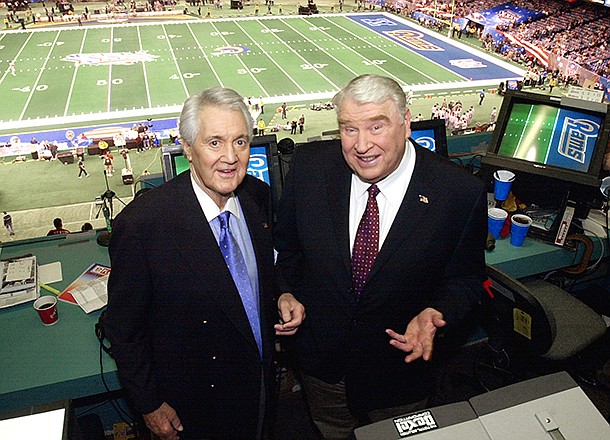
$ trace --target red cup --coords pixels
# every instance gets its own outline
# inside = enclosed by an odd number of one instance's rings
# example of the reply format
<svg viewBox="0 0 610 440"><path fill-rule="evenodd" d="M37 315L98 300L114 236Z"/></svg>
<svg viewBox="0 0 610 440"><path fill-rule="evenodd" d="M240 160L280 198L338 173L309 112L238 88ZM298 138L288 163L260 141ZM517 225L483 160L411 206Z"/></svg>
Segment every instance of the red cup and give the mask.
<svg viewBox="0 0 610 440"><path fill-rule="evenodd" d="M57 302L57 298L53 296L44 296L39 298L35 301L33 305L35 309L38 313L44 325L50 326L54 324L58 321Z"/></svg>

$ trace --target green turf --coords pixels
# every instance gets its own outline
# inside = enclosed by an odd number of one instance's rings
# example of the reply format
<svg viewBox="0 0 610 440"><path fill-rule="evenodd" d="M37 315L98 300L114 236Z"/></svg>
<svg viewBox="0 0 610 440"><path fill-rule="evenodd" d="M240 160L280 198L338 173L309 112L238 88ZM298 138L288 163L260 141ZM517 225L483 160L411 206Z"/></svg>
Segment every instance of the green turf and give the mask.
<svg viewBox="0 0 610 440"><path fill-rule="evenodd" d="M0 107L0 134L19 134L44 128L72 128L134 121L153 113L156 118L176 116L187 93L218 84L235 88L246 96L263 96L267 104L263 118L269 126L281 121L275 110L278 98L289 102L289 120L305 113L306 121L304 134L290 136L288 131L278 132L278 140L288 136L298 143L336 127L335 112L309 110L309 103L323 100L357 74L372 71L396 77L402 83L424 83L422 90L416 90L412 113L428 116L433 103L460 98L466 108L474 104L476 112L473 122L487 123L492 106L500 106L501 98L489 93L482 107L477 107L478 95L468 82L456 82L444 89L426 93L424 85L455 80L450 73L414 56L404 48L341 17L319 15L307 18L296 16L297 0L287 0L282 11L291 18L232 20L254 15L254 3L245 3L244 11L211 8L212 18L231 17L228 21L205 20L189 15L171 17L187 21L176 22L156 17L156 22L113 26L35 25L37 32L0 32L0 94L4 105ZM0 240L15 239L44 235L57 215L61 217L70 230L78 230L83 221L91 221L95 227L103 227L103 218L95 219L98 207L93 200L106 190L100 159L87 156L86 166L92 177L78 180L76 165L30 160L24 163L11 163L9 158L0 163L0 210L7 210L13 214L18 236L12 238L0 231ZM60 59L71 53L132 52L142 50L159 57L155 61L130 65L75 65ZM131 160L136 180L143 171L160 172L159 149L140 154L131 153ZM118 173L109 179L110 189L127 202L135 189L121 182L122 160L116 153ZM247 44L251 50L242 56L212 55L217 47ZM74 3L76 11L103 9L104 3ZM15 58L18 76L5 75L7 60ZM330 12L332 0L316 1L321 12ZM41 11L41 5L33 2L32 9ZM351 12L354 4L346 4L345 10ZM117 211L123 206L115 200Z"/></svg>
<svg viewBox="0 0 610 440"><path fill-rule="evenodd" d="M74 117L84 120L115 117L113 112L165 113L168 108L178 108L189 95L214 85L220 85L234 89L244 96L260 96L269 103L296 102L321 96L328 98L355 76L365 73L377 73L393 77L404 85L450 84L454 87L463 87L467 83L454 73L409 51L402 46L340 15L304 16L234 20L186 21L135 25L74 27L15 33L2 33L1 37L3 63L15 59L17 76L4 74L0 81L0 94L12 104L0 107L0 125L7 126L33 125L31 121L44 125L61 122L61 118ZM78 64L66 60L76 54L104 54L92 64L85 62ZM243 54L225 53L221 49L228 47L244 48ZM151 56L151 61L138 61L138 52ZM126 54L121 62L109 62L110 57L119 57ZM59 118L48 122L47 117Z"/></svg>
<svg viewBox="0 0 610 440"><path fill-rule="evenodd" d="M64 165L61 161L29 160L25 162L14 162L5 160L0 163L0 174L4 183L3 187L0 191L0 207L9 211L13 211L88 202L92 202L106 190L106 185L103 172L104 167L100 158L96 156L85 156L85 166L90 175L89 178L78 179L78 168L76 163ZM153 174L161 171L160 149L153 149L137 155L133 149L130 155L132 167L136 180L146 170ZM109 186L120 197L132 197L132 186L122 184L121 170L125 165L122 157L115 151L115 173L109 180Z"/></svg>

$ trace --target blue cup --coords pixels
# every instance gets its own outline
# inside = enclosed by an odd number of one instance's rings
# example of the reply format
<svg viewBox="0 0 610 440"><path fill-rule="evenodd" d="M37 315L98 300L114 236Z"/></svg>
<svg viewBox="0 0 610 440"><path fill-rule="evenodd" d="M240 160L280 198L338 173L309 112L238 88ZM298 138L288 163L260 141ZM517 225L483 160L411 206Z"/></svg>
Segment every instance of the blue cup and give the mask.
<svg viewBox="0 0 610 440"><path fill-rule="evenodd" d="M494 198L498 201L504 201L508 198L512 184L515 178L515 174L513 172L506 170L497 170L494 174Z"/></svg>
<svg viewBox="0 0 610 440"><path fill-rule="evenodd" d="M529 216L521 214L514 214L511 218L511 230L510 241L511 245L516 246L521 246L524 241L528 231L532 223L532 220Z"/></svg>
<svg viewBox="0 0 610 440"><path fill-rule="evenodd" d="M501 231L503 227L508 214L505 210L498 208L489 208L488 211L488 229L495 239L499 239Z"/></svg>

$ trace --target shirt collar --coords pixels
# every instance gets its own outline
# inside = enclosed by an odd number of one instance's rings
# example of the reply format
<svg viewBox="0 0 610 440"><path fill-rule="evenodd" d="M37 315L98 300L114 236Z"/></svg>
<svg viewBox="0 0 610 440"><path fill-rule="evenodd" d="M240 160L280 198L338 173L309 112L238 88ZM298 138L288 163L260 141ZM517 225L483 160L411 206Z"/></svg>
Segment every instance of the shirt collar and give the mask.
<svg viewBox="0 0 610 440"><path fill-rule="evenodd" d="M192 174L190 175L191 183L196 196L208 223L214 220L221 212L221 210L208 194L196 183ZM240 218L240 211L237 203L237 199L234 193L232 193L224 207L223 211L228 211L237 218Z"/></svg>
<svg viewBox="0 0 610 440"><path fill-rule="evenodd" d="M382 194L390 203L394 202L400 204L407 187L411 178L406 179L405 176L410 176L409 170L413 170L413 164L415 160L415 150L410 140L407 140L404 153L400 163L396 170L376 184ZM371 184L367 182L362 181L356 174L352 174L353 187L357 193L357 198L368 197L367 191Z"/></svg>

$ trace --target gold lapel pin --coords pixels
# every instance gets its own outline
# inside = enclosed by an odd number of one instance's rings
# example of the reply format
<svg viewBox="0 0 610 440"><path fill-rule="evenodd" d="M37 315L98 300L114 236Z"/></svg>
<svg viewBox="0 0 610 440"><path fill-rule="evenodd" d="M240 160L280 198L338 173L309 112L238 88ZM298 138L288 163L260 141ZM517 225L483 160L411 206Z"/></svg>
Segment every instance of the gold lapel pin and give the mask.
<svg viewBox="0 0 610 440"><path fill-rule="evenodd" d="M420 194L419 197L419 201L425 204L428 204L429 202L428 198L425 196Z"/></svg>

